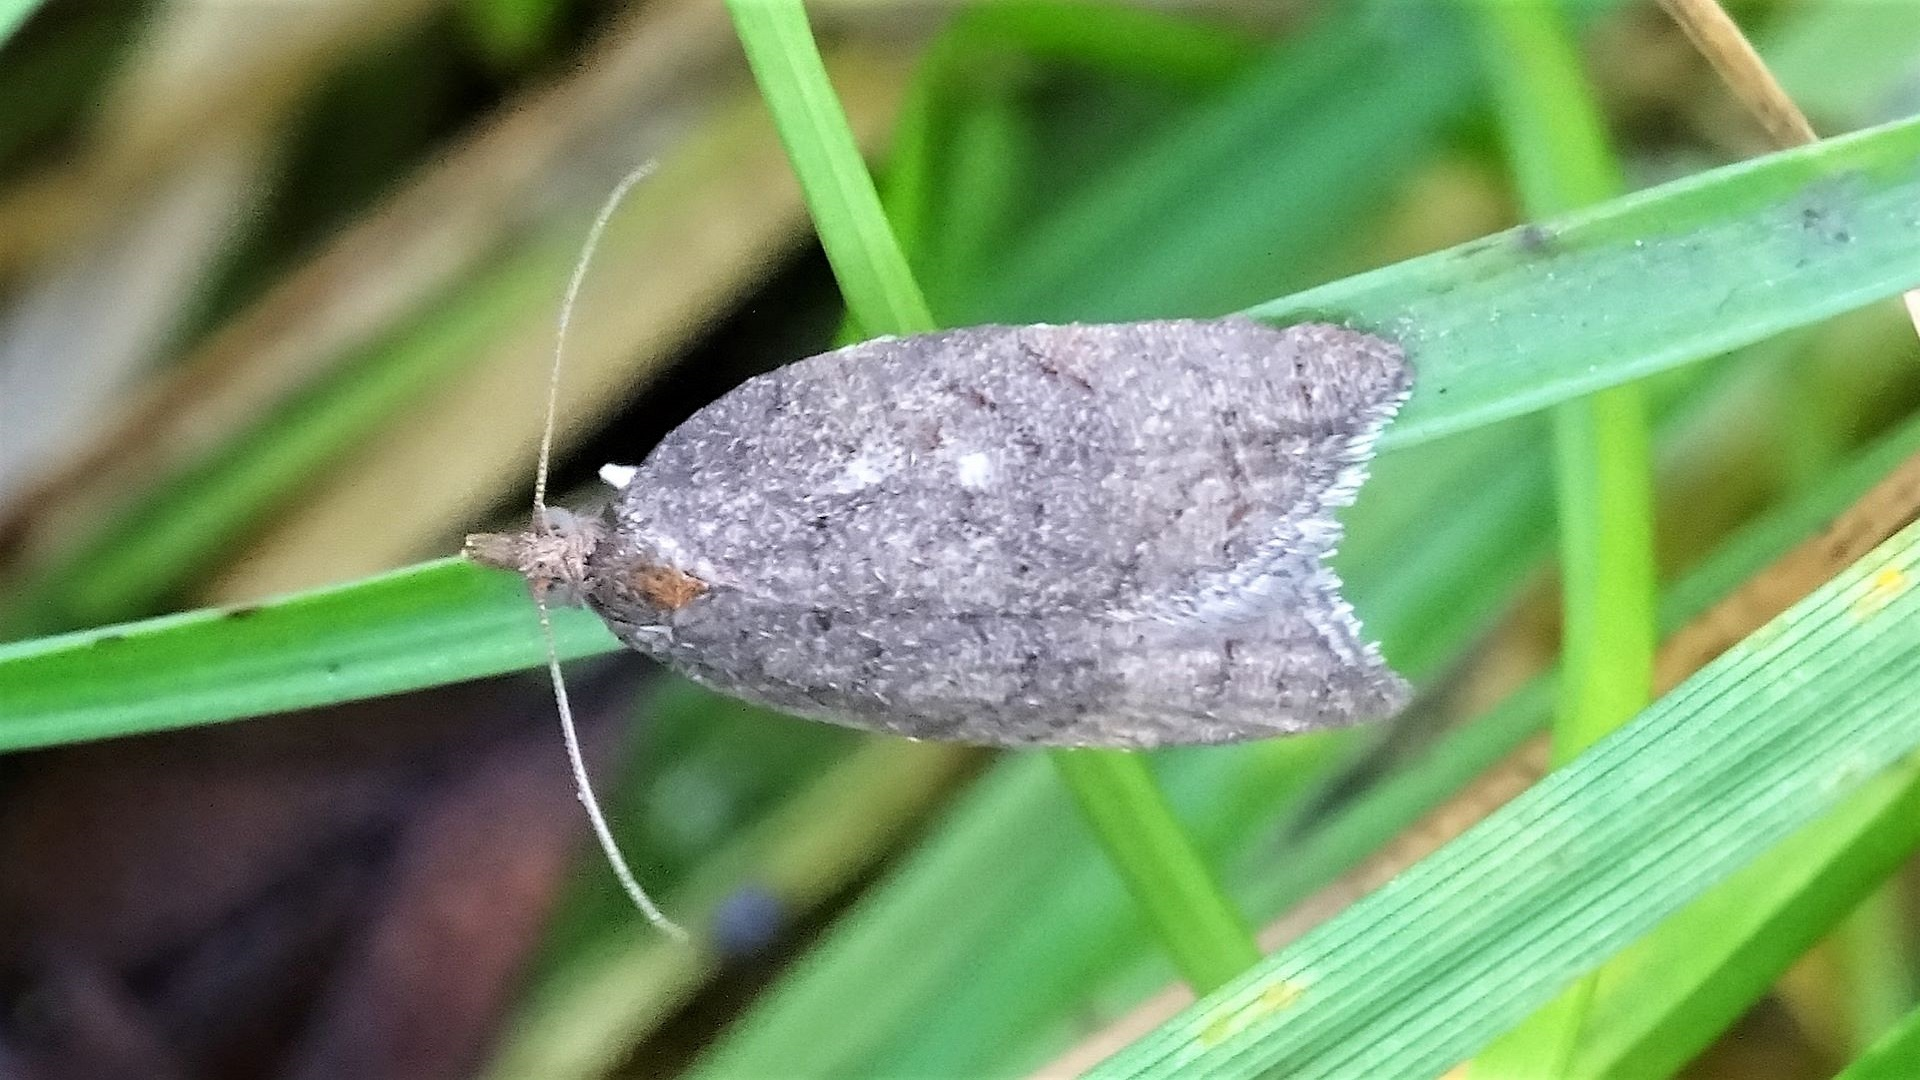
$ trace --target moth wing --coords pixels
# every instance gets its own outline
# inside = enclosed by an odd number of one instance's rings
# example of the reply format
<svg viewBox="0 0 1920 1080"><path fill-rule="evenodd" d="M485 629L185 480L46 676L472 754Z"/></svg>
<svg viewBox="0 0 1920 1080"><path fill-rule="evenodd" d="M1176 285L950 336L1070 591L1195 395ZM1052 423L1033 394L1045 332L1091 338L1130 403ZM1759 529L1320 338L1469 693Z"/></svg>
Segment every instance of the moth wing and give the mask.
<svg viewBox="0 0 1920 1080"><path fill-rule="evenodd" d="M1405 396L1411 376L1397 347L1377 337L1322 324L1273 329L1243 318L1106 325L982 327L855 345L754 378L705 409L663 440L619 502L622 526L656 544L655 555L704 581L808 608L876 616L931 609L985 615L1033 615L1069 611L1115 617L1209 621L1264 616L1278 576L1329 551L1340 533L1331 510L1351 500L1378 432Z"/></svg>
<svg viewBox="0 0 1920 1080"><path fill-rule="evenodd" d="M983 327L852 346L752 379L677 428L644 463L617 503L613 553L624 562L667 565L702 582L700 598L666 615L598 605L625 639L720 689L800 714L905 735L1003 745L1149 745L1228 741L1337 725L1393 711L1406 690L1362 633L1323 560L1340 534L1332 510L1351 500L1378 432L1404 397L1411 377L1398 348L1382 339L1332 326L1269 327L1236 319L1095 326Z"/></svg>
<svg viewBox="0 0 1920 1080"><path fill-rule="evenodd" d="M802 716L898 735L999 746L1153 746L1231 742L1340 726L1394 713L1406 698L1406 685L1364 643L1351 651L1343 640L1299 619L1244 622L1209 636L1166 624L1125 624L1064 614L1045 617L899 615L891 618L881 639L870 621L799 609L748 594L723 589L676 612L672 634L633 642L716 689Z"/></svg>

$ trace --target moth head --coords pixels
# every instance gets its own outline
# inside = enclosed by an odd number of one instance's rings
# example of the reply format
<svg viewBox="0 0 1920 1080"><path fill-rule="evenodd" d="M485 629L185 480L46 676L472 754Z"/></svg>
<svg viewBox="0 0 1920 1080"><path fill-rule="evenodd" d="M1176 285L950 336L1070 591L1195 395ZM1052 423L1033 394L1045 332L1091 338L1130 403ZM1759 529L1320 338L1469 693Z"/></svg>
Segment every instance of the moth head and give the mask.
<svg viewBox="0 0 1920 1080"><path fill-rule="evenodd" d="M588 561L607 533L603 522L556 508L545 508L537 514L532 528L524 532L471 534L465 539L464 556L480 564L513 571L525 578L536 595L568 604L580 604L589 586Z"/></svg>

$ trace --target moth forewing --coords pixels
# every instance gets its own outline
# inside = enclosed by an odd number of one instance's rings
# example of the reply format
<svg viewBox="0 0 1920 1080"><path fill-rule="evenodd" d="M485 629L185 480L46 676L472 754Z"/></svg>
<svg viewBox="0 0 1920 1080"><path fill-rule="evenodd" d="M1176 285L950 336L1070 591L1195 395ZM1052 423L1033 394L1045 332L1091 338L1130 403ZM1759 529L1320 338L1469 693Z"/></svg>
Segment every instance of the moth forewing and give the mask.
<svg viewBox="0 0 1920 1080"><path fill-rule="evenodd" d="M1412 376L1399 347L1383 338L1323 323L1275 329L1244 318L1095 325L986 326L868 342L806 359L741 384L669 434L639 467L609 466L618 491L601 528L561 576L579 574L582 597L626 643L721 691L805 716L909 736L1000 745L1154 745L1225 742L1337 726L1394 712L1407 690L1363 633L1325 560L1342 533L1334 512L1353 500L1379 432L1406 397Z"/></svg>

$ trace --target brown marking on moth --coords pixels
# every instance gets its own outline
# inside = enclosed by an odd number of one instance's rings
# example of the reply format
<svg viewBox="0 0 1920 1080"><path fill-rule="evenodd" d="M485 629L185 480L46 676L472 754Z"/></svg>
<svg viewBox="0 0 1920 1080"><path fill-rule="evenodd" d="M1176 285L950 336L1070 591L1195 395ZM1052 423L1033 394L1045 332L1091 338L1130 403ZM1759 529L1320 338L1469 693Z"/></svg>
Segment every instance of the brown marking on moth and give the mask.
<svg viewBox="0 0 1920 1080"><path fill-rule="evenodd" d="M918 449L923 452L931 452L939 449L946 441L944 430L938 418L933 418L917 428L912 435Z"/></svg>
<svg viewBox="0 0 1920 1080"><path fill-rule="evenodd" d="M1051 378L1066 381L1089 393L1093 393L1095 389L1091 382L1079 373L1064 367L1049 356L1028 344L1022 342L1019 347L1024 355L1035 364L1043 374Z"/></svg>
<svg viewBox="0 0 1920 1080"><path fill-rule="evenodd" d="M628 572L628 582L640 597L654 606L669 611L678 611L709 590L706 583L673 567L656 564L643 564Z"/></svg>
<svg viewBox="0 0 1920 1080"><path fill-rule="evenodd" d="M997 413L1000 408L999 404L976 387L965 385L956 380L947 383L945 389L956 396L968 402L976 408L991 413Z"/></svg>

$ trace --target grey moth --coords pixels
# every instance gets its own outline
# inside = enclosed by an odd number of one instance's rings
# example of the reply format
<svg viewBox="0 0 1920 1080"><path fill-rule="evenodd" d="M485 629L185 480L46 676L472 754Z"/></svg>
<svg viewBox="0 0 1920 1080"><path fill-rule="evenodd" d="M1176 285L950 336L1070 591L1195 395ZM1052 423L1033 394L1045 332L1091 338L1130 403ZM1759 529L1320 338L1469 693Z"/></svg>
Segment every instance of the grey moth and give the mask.
<svg viewBox="0 0 1920 1080"><path fill-rule="evenodd" d="M674 429L640 465L603 470L618 494L601 516L551 515L530 532L469 537L470 557L523 574L541 593L589 605L626 644L719 691L795 714L909 737L985 744L1143 747L1228 742L1331 727L1394 713L1408 690L1365 636L1326 561L1342 533L1333 513L1353 500L1380 432L1407 396L1413 374L1395 343L1326 323L1274 328L1239 317L1100 325L981 326L856 344L752 378Z"/></svg>

